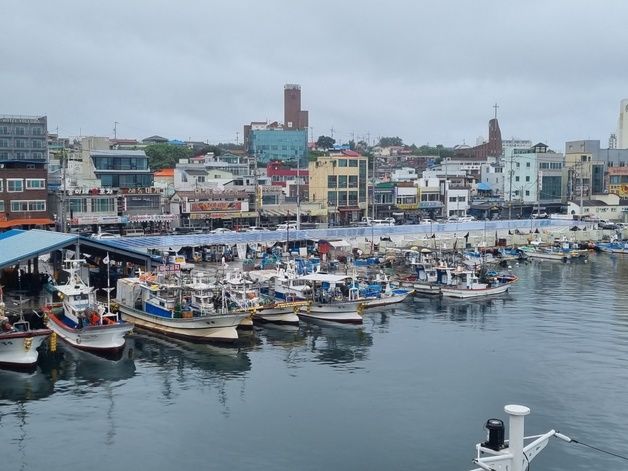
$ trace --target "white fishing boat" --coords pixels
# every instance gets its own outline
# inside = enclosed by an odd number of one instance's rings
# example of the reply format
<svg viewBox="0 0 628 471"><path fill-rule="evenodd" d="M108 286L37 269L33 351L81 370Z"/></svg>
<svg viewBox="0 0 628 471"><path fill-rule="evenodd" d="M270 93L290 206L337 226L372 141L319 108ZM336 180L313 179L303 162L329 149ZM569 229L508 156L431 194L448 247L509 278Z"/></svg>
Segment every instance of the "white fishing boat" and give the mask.
<svg viewBox="0 0 628 471"><path fill-rule="evenodd" d="M539 244L534 244L534 240L530 246L521 247L521 250L524 252L528 259L562 261L567 261L572 258L572 253L563 251L559 249L555 249L550 247L546 247Z"/></svg>
<svg viewBox="0 0 628 471"><path fill-rule="evenodd" d="M0 287L0 367L19 368L28 368L34 366L38 359L38 349L44 341L52 332L50 329L31 329L30 323L21 316L18 321L11 324L6 314L6 310Z"/></svg>
<svg viewBox="0 0 628 471"><path fill-rule="evenodd" d="M87 285L79 275L79 270L86 260L79 259L65 260L65 270L69 276L67 282L62 285L53 285L53 289L57 291L62 301L61 306L49 304L44 307L47 326L61 338L72 346L83 350L106 354L122 349L125 343L125 335L132 330L133 325L123 321L105 305L97 302L94 288Z"/></svg>
<svg viewBox="0 0 628 471"><path fill-rule="evenodd" d="M501 294L508 291L511 284L517 281L517 277L513 277L507 280L503 278L497 277L487 278L481 280L474 270L470 270L459 267L455 268L447 267L437 267L438 281L440 285L441 296L445 297L462 299L477 298Z"/></svg>
<svg viewBox="0 0 628 471"><path fill-rule="evenodd" d="M294 261L289 260L284 267L278 267L271 279L271 288L264 294L268 294L280 300L287 301L303 301L311 298L311 288L309 284L302 276L298 274Z"/></svg>
<svg viewBox="0 0 628 471"><path fill-rule="evenodd" d="M363 324L363 316L364 304L359 298L358 288L354 287L348 288L348 292L345 296L341 287L344 285L346 290L346 280L351 278L350 276L319 273L313 273L300 278L305 281L312 283L314 287L312 291L312 302L305 306L301 307L298 314L300 318L307 320L311 319L323 321L340 323Z"/></svg>
<svg viewBox="0 0 628 471"><path fill-rule="evenodd" d="M413 293L413 289L397 288L393 288L387 275L383 275L377 274L374 280L364 288L360 289L359 295L365 308L380 307L400 303L404 301Z"/></svg>
<svg viewBox="0 0 628 471"><path fill-rule="evenodd" d="M305 306L308 302L301 301L293 302L279 301L261 293L258 287L253 286L252 282L244 278L239 271L227 275L224 282L231 299L243 310L250 313L251 317L254 322L292 325L298 325L299 321L297 314L300 307Z"/></svg>
<svg viewBox="0 0 628 471"><path fill-rule="evenodd" d="M234 341L238 339L237 326L250 314L239 312L227 312L225 296L217 297L213 290L213 286L198 279L187 285L189 296L183 296L181 283L170 283L165 280L158 282L156 276L142 273L139 277L133 278L119 279L117 283L117 300L119 311L124 319L141 328L169 336L197 342L226 341Z"/></svg>

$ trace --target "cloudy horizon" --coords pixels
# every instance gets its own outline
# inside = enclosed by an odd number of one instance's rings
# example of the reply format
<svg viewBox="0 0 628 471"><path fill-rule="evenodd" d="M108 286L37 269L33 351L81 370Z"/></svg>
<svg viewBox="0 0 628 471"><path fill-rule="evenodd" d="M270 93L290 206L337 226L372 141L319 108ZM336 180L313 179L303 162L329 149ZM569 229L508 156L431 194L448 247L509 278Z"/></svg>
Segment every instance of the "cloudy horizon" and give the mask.
<svg viewBox="0 0 628 471"><path fill-rule="evenodd" d="M112 135L115 121L119 137L140 139L156 134L171 138L234 143L244 124L256 120L283 121L283 84L298 83L302 89L302 108L309 110L314 136L332 134L339 141L397 135L410 144L474 145L478 136L486 137L495 102L499 105L498 115L503 138L515 137L544 142L561 152L567 139L600 139L605 146L611 132L615 132L620 100L628 96L626 61L619 61L628 34L622 20L628 15L628 3L610 0L603 5L580 0L498 2L486 0L475 1L421 2L394 0L383 5L371 0L338 4L325 0L313 4L287 3L279 0L212 3L114 0L100 3L66 1L8 1L2 14L0 50L5 64L0 80L3 92L0 114L47 114L49 130L65 136Z"/></svg>

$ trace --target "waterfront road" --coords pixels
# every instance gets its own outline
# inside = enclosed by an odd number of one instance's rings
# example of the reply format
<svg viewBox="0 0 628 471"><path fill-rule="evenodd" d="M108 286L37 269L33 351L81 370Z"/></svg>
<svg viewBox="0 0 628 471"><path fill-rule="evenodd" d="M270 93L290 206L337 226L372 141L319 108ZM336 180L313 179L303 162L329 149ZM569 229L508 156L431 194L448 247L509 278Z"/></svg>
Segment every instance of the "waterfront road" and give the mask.
<svg viewBox="0 0 628 471"><path fill-rule="evenodd" d="M211 234L164 235L157 236L125 237L98 241L113 247L145 251L149 249L160 249L164 250L176 247L195 247L226 244L231 245L242 243L264 243L283 242L287 240L343 240L360 237L376 237L398 236L409 238L416 236L421 239L427 234L455 233L459 235L469 232L478 231L493 232L518 229L522 231L547 230L554 228L560 228L571 227L575 225L583 226L585 224L571 220L539 219L534 220L520 219L516 220L478 221L459 223L436 223L412 225L350 227L338 227L323 229L317 229L276 231L276 230Z"/></svg>

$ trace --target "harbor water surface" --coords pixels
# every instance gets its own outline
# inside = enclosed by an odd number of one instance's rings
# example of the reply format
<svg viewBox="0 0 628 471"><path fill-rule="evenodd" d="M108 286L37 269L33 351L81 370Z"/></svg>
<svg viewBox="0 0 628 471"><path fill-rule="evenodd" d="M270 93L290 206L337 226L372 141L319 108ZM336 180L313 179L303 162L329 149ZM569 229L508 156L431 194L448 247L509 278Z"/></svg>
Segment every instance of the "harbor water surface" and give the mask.
<svg viewBox="0 0 628 471"><path fill-rule="evenodd" d="M246 470L397 469L471 470L475 443L485 439L484 422L493 416L506 420L503 405L521 403L533 409L526 422L526 432L533 435L554 428L581 441L628 455L628 258L598 254L588 263L535 263L512 267L520 280L506 296L480 301L451 301L418 297L388 310L366 311L363 327L339 327L305 324L298 328L262 328L245 335L235 348L190 344L137 333L131 335L123 359L113 362L67 349L40 356L40 366L34 374L0 371L0 437L3 469L9 470L214 469ZM533 469L558 470L625 469L625 462L555 439L533 463Z"/></svg>

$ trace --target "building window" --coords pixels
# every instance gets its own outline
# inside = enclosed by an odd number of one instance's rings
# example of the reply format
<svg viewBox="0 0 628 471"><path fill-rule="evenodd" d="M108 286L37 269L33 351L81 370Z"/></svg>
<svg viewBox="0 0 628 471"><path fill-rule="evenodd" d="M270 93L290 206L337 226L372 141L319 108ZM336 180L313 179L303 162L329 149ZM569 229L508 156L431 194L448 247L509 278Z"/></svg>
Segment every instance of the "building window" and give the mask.
<svg viewBox="0 0 628 471"><path fill-rule="evenodd" d="M515 179L516 182L519 182L520 181L520 177L518 176L516 176Z"/></svg>
<svg viewBox="0 0 628 471"><path fill-rule="evenodd" d="M9 146L9 141L6 139L0 139L0 148L8 148Z"/></svg>
<svg viewBox="0 0 628 471"><path fill-rule="evenodd" d="M516 164L517 169L518 168L520 167L520 163L518 161Z"/></svg>
<svg viewBox="0 0 628 471"><path fill-rule="evenodd" d="M45 189L46 187L46 183L45 179L26 179L26 188L27 190L36 189Z"/></svg>
<svg viewBox="0 0 628 471"><path fill-rule="evenodd" d="M526 176L525 178L526 180L524 181L529 182L530 182L530 176Z"/></svg>
<svg viewBox="0 0 628 471"><path fill-rule="evenodd" d="M15 130L15 134L18 135L22 136L25 135L25 129L22 127L16 127Z"/></svg>
<svg viewBox="0 0 628 471"><path fill-rule="evenodd" d="M7 179L7 191L10 192L22 192L23 190L23 179Z"/></svg>
<svg viewBox="0 0 628 471"><path fill-rule="evenodd" d="M338 159L338 167L347 167L347 159Z"/></svg>
<svg viewBox="0 0 628 471"><path fill-rule="evenodd" d="M455 202L457 201L457 197L453 196L450 196L449 199L450 204L451 202Z"/></svg>
<svg viewBox="0 0 628 471"><path fill-rule="evenodd" d="M70 212L75 212L82 213L87 212L87 203L86 198L72 198L69 201Z"/></svg>
<svg viewBox="0 0 628 471"><path fill-rule="evenodd" d="M337 177L334 175L329 175L328 178L327 187L330 188L336 188L337 186Z"/></svg>
<svg viewBox="0 0 628 471"><path fill-rule="evenodd" d="M530 168L531 167L531 163L529 162L527 162L526 165L526 167Z"/></svg>
<svg viewBox="0 0 628 471"><path fill-rule="evenodd" d="M5 212L5 204L4 200L0 200L0 212Z"/></svg>
<svg viewBox="0 0 628 471"><path fill-rule="evenodd" d="M348 180L346 175L342 175L338 177L338 188L347 188L347 182Z"/></svg>
<svg viewBox="0 0 628 471"><path fill-rule="evenodd" d="M352 159L348 161L349 165L349 167L358 167L358 160L354 159Z"/></svg>
<svg viewBox="0 0 628 471"><path fill-rule="evenodd" d="M96 198L92 200L92 212L114 212L114 203L113 198Z"/></svg>
<svg viewBox="0 0 628 471"><path fill-rule="evenodd" d="M11 212L39 212L46 211L46 200L12 200L11 203Z"/></svg>
<svg viewBox="0 0 628 471"><path fill-rule="evenodd" d="M27 148L26 143L27 141L24 139L15 139L15 144L16 148L23 149Z"/></svg>
<svg viewBox="0 0 628 471"><path fill-rule="evenodd" d="M358 177L357 175L353 175L348 177L348 184L349 188L357 188L358 186Z"/></svg>
<svg viewBox="0 0 628 471"><path fill-rule="evenodd" d="M3 185L3 181L4 180L0 179L0 192L3 192L4 190Z"/></svg>
<svg viewBox="0 0 628 471"><path fill-rule="evenodd" d="M335 191L328 191L328 206L336 206L337 204L337 192Z"/></svg>
<svg viewBox="0 0 628 471"><path fill-rule="evenodd" d="M530 196L530 191L528 190L526 190L525 193L526 196Z"/></svg>
<svg viewBox="0 0 628 471"><path fill-rule="evenodd" d="M347 206L347 192L345 191L339 191L338 194L338 206Z"/></svg>
<svg viewBox="0 0 628 471"><path fill-rule="evenodd" d="M356 191L349 191L348 194L348 202L349 206L357 206L358 202L358 192Z"/></svg>

